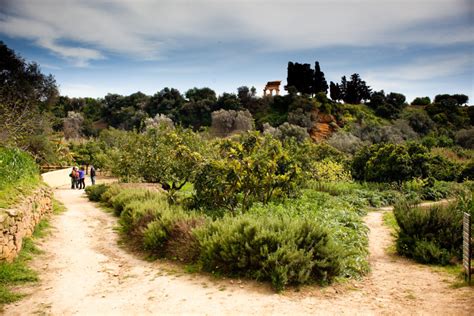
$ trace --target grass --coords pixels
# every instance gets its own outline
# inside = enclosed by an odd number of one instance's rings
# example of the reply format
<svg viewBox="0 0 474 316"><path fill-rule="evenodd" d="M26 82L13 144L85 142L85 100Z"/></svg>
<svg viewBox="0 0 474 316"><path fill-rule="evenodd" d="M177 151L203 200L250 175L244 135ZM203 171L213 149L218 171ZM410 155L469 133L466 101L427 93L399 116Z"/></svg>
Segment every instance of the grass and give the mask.
<svg viewBox="0 0 474 316"><path fill-rule="evenodd" d="M384 225L390 229L391 236L392 235L395 239L398 235L399 227L395 217L392 211L388 211L383 214L383 221ZM396 247L394 243L392 243L392 244L388 246L386 250L387 254L392 255L398 255L397 252Z"/></svg>
<svg viewBox="0 0 474 316"><path fill-rule="evenodd" d="M7 208L16 203L24 196L28 194L38 186L41 182L38 166L36 164L32 156L25 152L18 149L2 147L0 145L0 208Z"/></svg>
<svg viewBox="0 0 474 316"><path fill-rule="evenodd" d="M63 203L53 198L53 214L58 215L63 213L67 210Z"/></svg>
<svg viewBox="0 0 474 316"><path fill-rule="evenodd" d="M384 225L390 228L392 236L396 236L398 234L399 228L398 224L394 215L392 211L388 211L383 214L383 221Z"/></svg>
<svg viewBox="0 0 474 316"><path fill-rule="evenodd" d="M38 273L30 268L28 264L34 256L43 253L40 249L35 246L35 241L44 237L50 232L50 223L48 219L44 218L37 225L31 237L23 239L23 246L17 258L12 263L2 262L0 264L0 312L3 305L17 301L24 297L25 295L12 290L12 287L22 284L36 282L39 280ZM53 201L53 208L55 212L62 211L65 209L59 201Z"/></svg>
<svg viewBox="0 0 474 316"><path fill-rule="evenodd" d="M440 266L438 265L432 265L431 268L435 271L447 274L453 277L454 279L453 281L449 281L450 285L450 287L454 288L458 288L465 287L469 286L468 282L465 279L465 273L462 264L457 264L455 265ZM471 275L471 287L474 287L474 276ZM470 264L474 264L474 261L473 263Z"/></svg>
<svg viewBox="0 0 474 316"><path fill-rule="evenodd" d="M23 241L23 247L18 257L11 263L4 262L0 263L0 307L4 304L12 303L24 297L24 294L13 292L10 287L20 284L38 281L38 273L28 267L28 263L32 258L34 254L40 253L40 250L36 247L34 245L32 238L25 238Z"/></svg>
<svg viewBox="0 0 474 316"><path fill-rule="evenodd" d="M39 176L31 178L23 179L13 185L10 185L0 191L0 208L7 208L20 202L21 198L28 195L36 189L40 185L41 181Z"/></svg>

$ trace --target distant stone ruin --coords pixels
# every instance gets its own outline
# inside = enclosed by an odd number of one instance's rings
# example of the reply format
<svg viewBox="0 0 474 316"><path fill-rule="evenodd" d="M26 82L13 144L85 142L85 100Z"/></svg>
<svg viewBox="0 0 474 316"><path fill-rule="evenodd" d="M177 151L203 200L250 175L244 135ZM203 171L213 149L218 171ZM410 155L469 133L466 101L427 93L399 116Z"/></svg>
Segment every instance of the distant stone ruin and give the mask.
<svg viewBox="0 0 474 316"><path fill-rule="evenodd" d="M279 95L281 81L268 81L263 91L264 92L264 96L266 96L269 90L269 95L273 95L273 91L275 91L275 95Z"/></svg>

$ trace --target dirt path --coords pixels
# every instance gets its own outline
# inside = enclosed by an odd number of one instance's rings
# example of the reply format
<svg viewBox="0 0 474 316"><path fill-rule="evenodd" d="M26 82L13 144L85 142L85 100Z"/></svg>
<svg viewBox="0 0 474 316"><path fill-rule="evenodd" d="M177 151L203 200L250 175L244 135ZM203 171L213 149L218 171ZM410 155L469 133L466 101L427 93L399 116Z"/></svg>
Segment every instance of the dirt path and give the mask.
<svg viewBox="0 0 474 316"><path fill-rule="evenodd" d="M183 273L181 268L162 262L145 262L117 245L117 234L113 231L117 220L87 201L82 191L62 188L55 190L55 196L66 205L68 211L52 219L54 230L41 246L46 252L34 260L33 264L40 272L41 284L24 289L32 294L18 303L7 306L4 311L8 315L42 314L65 315L75 314L88 315L121 314L125 315L162 314L204 314L211 315L234 314L256 315L285 314L299 315L304 314L413 314L466 315L474 313L474 288L451 289L452 277L441 273L433 272L430 268L386 254L385 250L393 241L388 230L382 223L382 212L370 212L365 221L370 229L371 274L364 280L322 289L309 286L298 292L289 290L282 294L275 294L269 287L255 282L224 279L217 280L203 275Z"/></svg>

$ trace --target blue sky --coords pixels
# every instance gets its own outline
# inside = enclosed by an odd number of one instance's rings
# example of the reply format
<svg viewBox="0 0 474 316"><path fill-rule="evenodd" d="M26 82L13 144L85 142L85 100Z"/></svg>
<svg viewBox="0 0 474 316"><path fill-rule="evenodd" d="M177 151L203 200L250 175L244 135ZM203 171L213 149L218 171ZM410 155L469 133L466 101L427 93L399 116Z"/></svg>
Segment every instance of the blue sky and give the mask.
<svg viewBox="0 0 474 316"><path fill-rule="evenodd" d="M130 94L139 91L152 95L165 87L174 87L183 92L192 87L209 87L219 92L235 92L238 86L255 86L260 94L266 81L279 80L286 84L286 69L288 61L312 63L318 59L328 81L339 81L341 76L357 72L373 89L405 93L409 102L416 96L431 96L441 93L463 93L470 96L470 104L474 103L474 0L315 0L311 1L223 0L190 1L128 0L0 0L0 39L26 59L38 62L44 72L54 74L62 95L102 97L108 93Z"/></svg>

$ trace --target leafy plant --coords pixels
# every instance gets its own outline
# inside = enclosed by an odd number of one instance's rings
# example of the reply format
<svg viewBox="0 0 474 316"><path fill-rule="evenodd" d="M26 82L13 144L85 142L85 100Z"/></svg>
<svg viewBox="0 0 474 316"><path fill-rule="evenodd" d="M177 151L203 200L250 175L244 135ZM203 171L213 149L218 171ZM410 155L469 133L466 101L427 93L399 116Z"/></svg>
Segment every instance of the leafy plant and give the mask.
<svg viewBox="0 0 474 316"><path fill-rule="evenodd" d="M263 137L255 133L251 133L242 137L240 141L224 140L220 143L220 148L221 157L205 161L196 176L194 185L195 191L194 199L196 207L207 209L216 209L223 208L234 212L238 207L243 211L247 210L253 203L259 201L267 204L272 198L291 196L297 192L296 185L300 170L296 163L278 141L269 136Z"/></svg>
<svg viewBox="0 0 474 316"><path fill-rule="evenodd" d="M397 239L397 250L399 254L412 258L422 263L433 263L445 265L455 262L461 258L462 240L462 219L464 211L474 213L474 205L472 201L472 196L467 196L445 206L438 206L427 208L423 208L411 205L403 201L396 205L394 212L395 217L400 228Z"/></svg>

